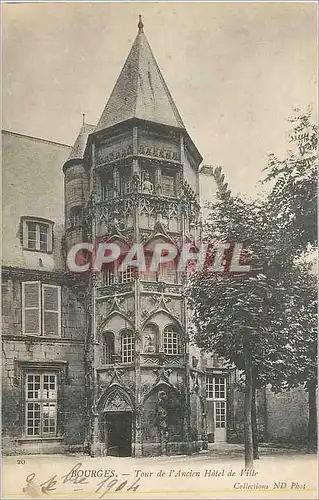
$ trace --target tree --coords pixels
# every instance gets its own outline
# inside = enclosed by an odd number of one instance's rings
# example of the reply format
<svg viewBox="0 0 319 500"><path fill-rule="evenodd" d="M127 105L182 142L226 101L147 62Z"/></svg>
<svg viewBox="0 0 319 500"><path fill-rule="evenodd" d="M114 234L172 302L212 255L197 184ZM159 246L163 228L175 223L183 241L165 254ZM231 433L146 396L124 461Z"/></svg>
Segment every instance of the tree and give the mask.
<svg viewBox="0 0 319 500"><path fill-rule="evenodd" d="M268 199L268 203L276 215L280 228L285 228L287 236L283 243L285 251L289 250L294 257L305 251L308 245L317 246L317 188L318 156L317 152L318 144L318 126L311 121L312 111L310 107L307 112L303 112L298 109L294 109L294 115L288 121L294 126L290 132L290 142L292 147L287 153L287 157L279 160L274 153L270 154L268 165L265 169L266 176L262 182L272 186Z"/></svg>
<svg viewBox="0 0 319 500"><path fill-rule="evenodd" d="M283 249L294 260L317 246L317 184L318 162L318 127L311 119L312 111L310 107L305 113L295 108L294 115L288 121L294 125L289 136L293 148L288 152L287 158L280 160L274 154L270 154L264 183L272 183L272 188L268 197L268 202L272 210L276 211L276 216L280 221L280 226L286 230L286 236ZM317 289L316 280L309 276L309 270L303 271L301 275L295 276L300 291L308 300L305 312L300 320L308 334L297 347L297 352L303 357L300 361L301 371L296 375L293 370L288 378L291 385L296 380L304 384L309 394L308 448L309 452L316 447L316 432L317 426L316 405L317 369L317 317L316 313L317 303ZM298 279L302 275L302 280Z"/></svg>
<svg viewBox="0 0 319 500"><path fill-rule="evenodd" d="M308 441L308 451L316 450L317 437L316 433L317 429L316 393L317 379L317 281L315 276L309 272L309 265L299 264L290 269L282 278L285 294L281 293L277 300L281 300L281 305L284 306L284 314L279 319L277 326L281 333L285 348L284 356L278 362L279 372L271 383L275 391L292 388L301 385L305 388L309 396Z"/></svg>
<svg viewBox="0 0 319 500"><path fill-rule="evenodd" d="M260 384L264 384L274 377L269 375L274 361L269 355L270 352L279 353L278 331L271 327L272 318L274 314L270 293L275 287L268 283L266 277L260 273L256 276L238 276L206 275L196 274L190 278L190 299L193 310L194 338L197 345L203 349L214 352L219 356L224 358L229 365L234 365L245 372L245 405L244 426L245 448L245 468L251 468L253 464L252 402L255 385L253 374L258 378Z"/></svg>
<svg viewBox="0 0 319 500"><path fill-rule="evenodd" d="M245 372L245 467L253 467L253 441L252 418L254 413L252 405L255 386L271 383L274 390L282 390L302 383L309 391L309 443L314 434L314 401L316 373L316 313L314 305L317 299L313 298L313 279L309 277L309 272L297 261L310 245L316 244L316 160L317 128L310 123L310 112L290 120L295 124L292 138L296 151L289 151L287 159L281 161L271 154L265 182L272 182L271 191L265 199L250 200L237 196L232 196L220 167L214 170L214 175L219 191L219 200L213 204L204 230L204 237L209 240L216 237L224 241L245 242L253 271L249 276L211 275L197 274L191 278L189 291L191 303L194 310L195 340L200 347L216 353Z"/></svg>

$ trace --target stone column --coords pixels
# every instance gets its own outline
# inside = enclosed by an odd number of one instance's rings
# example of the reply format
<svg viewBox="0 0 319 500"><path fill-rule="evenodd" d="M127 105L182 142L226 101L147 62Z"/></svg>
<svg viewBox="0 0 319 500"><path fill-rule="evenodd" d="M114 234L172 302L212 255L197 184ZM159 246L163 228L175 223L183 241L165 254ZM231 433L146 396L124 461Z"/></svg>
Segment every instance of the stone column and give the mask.
<svg viewBox="0 0 319 500"><path fill-rule="evenodd" d="M101 456L101 445L99 435L99 420L98 415L97 415L93 413L92 417L91 418L91 437L90 456L93 457L97 457Z"/></svg>
<svg viewBox="0 0 319 500"><path fill-rule="evenodd" d="M142 411L140 405L136 405L135 420L135 440L133 444L133 455L136 457L141 457L142 455Z"/></svg>

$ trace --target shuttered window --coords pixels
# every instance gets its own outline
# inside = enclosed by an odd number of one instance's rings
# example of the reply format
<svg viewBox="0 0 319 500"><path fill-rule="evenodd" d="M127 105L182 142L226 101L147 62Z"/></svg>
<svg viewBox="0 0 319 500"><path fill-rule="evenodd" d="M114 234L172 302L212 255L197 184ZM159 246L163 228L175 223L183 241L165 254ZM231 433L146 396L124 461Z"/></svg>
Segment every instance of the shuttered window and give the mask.
<svg viewBox="0 0 319 500"><path fill-rule="evenodd" d="M22 282L22 330L24 334L32 335L59 336L61 333L61 291L60 286L44 284L41 285L37 280L32 282Z"/></svg>
<svg viewBox="0 0 319 500"><path fill-rule="evenodd" d="M61 315L60 292L60 288L59 286L43 284L42 287L42 323L43 335L54 336L60 335Z"/></svg>
<svg viewBox="0 0 319 500"><path fill-rule="evenodd" d="M26 282L22 283L22 329L24 334L36 335L40 335L40 324L41 304L40 283L36 281L31 282Z"/></svg>

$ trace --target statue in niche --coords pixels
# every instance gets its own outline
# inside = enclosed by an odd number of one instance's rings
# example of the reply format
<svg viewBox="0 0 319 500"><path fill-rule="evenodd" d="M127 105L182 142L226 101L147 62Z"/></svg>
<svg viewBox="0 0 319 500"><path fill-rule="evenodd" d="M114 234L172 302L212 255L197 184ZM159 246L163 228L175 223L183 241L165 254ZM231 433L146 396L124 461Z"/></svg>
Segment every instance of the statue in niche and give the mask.
<svg viewBox="0 0 319 500"><path fill-rule="evenodd" d="M144 352L147 353L154 353L155 351L155 342L154 335L147 334L145 337L144 342Z"/></svg>
<svg viewBox="0 0 319 500"><path fill-rule="evenodd" d="M167 432L167 395L164 390L160 390L158 393L157 403L156 408L156 417L157 423L161 431L165 433Z"/></svg>
<svg viewBox="0 0 319 500"><path fill-rule="evenodd" d="M151 181L150 180L150 176L148 172L146 172L144 178L144 180L142 184L142 189L143 193L150 194L152 194L154 190L154 187Z"/></svg>

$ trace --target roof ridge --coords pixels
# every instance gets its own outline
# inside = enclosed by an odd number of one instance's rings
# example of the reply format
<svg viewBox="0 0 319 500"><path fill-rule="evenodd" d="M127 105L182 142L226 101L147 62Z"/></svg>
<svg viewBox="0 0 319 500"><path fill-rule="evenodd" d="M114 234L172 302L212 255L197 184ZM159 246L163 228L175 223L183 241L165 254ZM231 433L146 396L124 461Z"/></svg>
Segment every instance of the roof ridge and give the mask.
<svg viewBox="0 0 319 500"><path fill-rule="evenodd" d="M21 133L12 131L5 129L1 129L1 132L7 134L19 136L27 138L33 140L54 144L65 147L70 148L72 148L72 145L67 144L52 140L39 137L33 136L26 134Z"/></svg>
<svg viewBox="0 0 319 500"><path fill-rule="evenodd" d="M182 128L185 128L185 126L182 119L174 100L168 87L162 73L155 57L152 51L149 43L146 36L145 37L145 41L147 44L149 48L151 55L151 56L156 67L161 80L172 108L175 116L178 122L181 122Z"/></svg>

